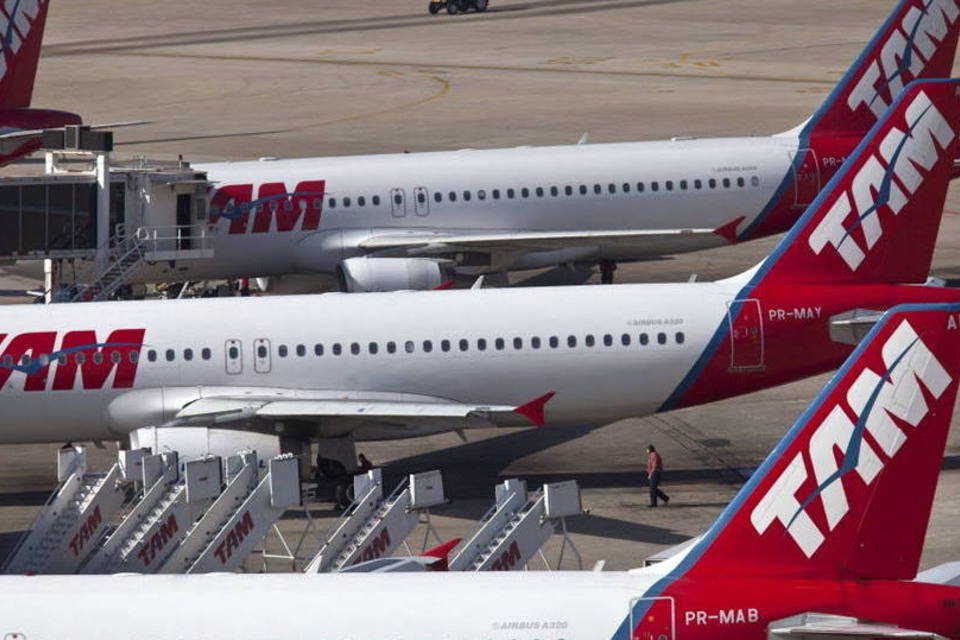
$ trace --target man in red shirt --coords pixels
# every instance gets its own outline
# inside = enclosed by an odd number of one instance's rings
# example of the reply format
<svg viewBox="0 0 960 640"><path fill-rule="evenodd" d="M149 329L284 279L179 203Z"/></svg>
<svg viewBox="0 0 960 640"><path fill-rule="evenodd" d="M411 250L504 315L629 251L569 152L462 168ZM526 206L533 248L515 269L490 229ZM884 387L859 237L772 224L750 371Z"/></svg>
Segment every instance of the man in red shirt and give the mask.
<svg viewBox="0 0 960 640"><path fill-rule="evenodd" d="M647 447L648 456L647 473L649 482L650 498L650 507L654 508L658 506L658 498L663 501L665 505L669 503L669 497L659 489L659 485L663 468L663 462L661 457L652 444Z"/></svg>

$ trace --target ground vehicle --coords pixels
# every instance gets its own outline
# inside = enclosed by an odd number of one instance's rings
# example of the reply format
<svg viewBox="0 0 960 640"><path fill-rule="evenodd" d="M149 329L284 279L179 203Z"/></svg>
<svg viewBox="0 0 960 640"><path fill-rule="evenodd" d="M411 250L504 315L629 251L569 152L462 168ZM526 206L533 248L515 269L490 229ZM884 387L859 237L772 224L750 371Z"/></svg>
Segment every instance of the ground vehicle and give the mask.
<svg viewBox="0 0 960 640"><path fill-rule="evenodd" d="M428 9L431 14L436 14L445 8L447 12L452 15L459 13L465 13L471 8L478 12L482 12L486 11L488 4L488 0L430 0L428 4Z"/></svg>

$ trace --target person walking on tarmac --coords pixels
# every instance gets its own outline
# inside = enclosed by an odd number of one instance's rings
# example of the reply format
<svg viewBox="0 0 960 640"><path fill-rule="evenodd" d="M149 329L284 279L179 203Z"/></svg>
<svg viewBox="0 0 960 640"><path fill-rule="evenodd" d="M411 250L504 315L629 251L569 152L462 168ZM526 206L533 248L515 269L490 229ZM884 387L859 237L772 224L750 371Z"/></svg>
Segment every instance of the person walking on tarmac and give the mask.
<svg viewBox="0 0 960 640"><path fill-rule="evenodd" d="M614 261L605 259L600 261L601 284L613 284L614 280L614 273L617 269L617 265Z"/></svg>
<svg viewBox="0 0 960 640"><path fill-rule="evenodd" d="M650 499L649 507L654 508L658 506L658 498L663 501L665 505L669 504L669 497L663 492L659 488L663 466L663 462L661 457L652 444L647 447L648 458L647 465L647 472L649 485Z"/></svg>

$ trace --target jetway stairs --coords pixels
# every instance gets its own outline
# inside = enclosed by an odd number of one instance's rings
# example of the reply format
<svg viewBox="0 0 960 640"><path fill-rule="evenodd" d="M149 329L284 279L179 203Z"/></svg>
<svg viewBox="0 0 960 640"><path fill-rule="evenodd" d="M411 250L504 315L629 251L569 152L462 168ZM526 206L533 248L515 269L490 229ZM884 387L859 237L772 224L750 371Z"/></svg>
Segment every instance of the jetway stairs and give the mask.
<svg viewBox="0 0 960 640"><path fill-rule="evenodd" d="M411 475L384 499L381 469L374 469L354 478L355 500L328 534L321 548L305 568L305 573L314 573L338 571L359 563L390 555L412 534L424 515L429 527L429 508L446 503L441 473L433 471Z"/></svg>
<svg viewBox="0 0 960 640"><path fill-rule="evenodd" d="M70 300L71 302L107 300L114 293L136 272L144 265L144 238L137 232L121 240L110 251L109 262L105 268L97 275L95 280L88 285L79 286L77 291Z"/></svg>
<svg viewBox="0 0 960 640"><path fill-rule="evenodd" d="M564 550L569 545L582 568L579 555L567 536L565 518L583 513L578 485L575 480L547 484L530 499L524 480L510 479L497 486L494 505L483 517L479 526L466 540L449 563L449 571L507 571L524 569L560 527L563 535L563 543L557 563L558 569L562 562Z"/></svg>
<svg viewBox="0 0 960 640"><path fill-rule="evenodd" d="M144 451L124 452L107 473L96 473L88 470L84 446L62 448L58 453L58 477L60 484L4 563L3 574L74 573L95 549L106 534L113 518L133 498Z"/></svg>

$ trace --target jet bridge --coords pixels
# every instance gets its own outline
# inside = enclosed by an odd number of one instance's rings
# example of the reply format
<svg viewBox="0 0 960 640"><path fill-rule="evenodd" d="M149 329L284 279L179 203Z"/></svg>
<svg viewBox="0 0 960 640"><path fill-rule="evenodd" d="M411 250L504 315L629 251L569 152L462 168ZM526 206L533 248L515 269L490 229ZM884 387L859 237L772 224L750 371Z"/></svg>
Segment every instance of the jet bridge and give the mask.
<svg viewBox="0 0 960 640"><path fill-rule="evenodd" d="M91 472L87 467L85 448L80 446L62 448L58 454L58 477L60 484L31 526L22 537L5 562L3 574L73 573L87 558L106 534L111 520L132 499L140 460L145 452L138 450L122 453L117 463L106 473Z"/></svg>
<svg viewBox="0 0 960 640"><path fill-rule="evenodd" d="M425 514L429 527L429 508L446 503L440 471L412 474L384 499L381 469L374 469L354 478L355 501L333 527L320 550L305 568L306 573L338 571L356 564L392 554L412 533Z"/></svg>
<svg viewBox="0 0 960 640"><path fill-rule="evenodd" d="M583 513L577 481L569 481L547 484L531 498L528 498L526 482L516 479L511 479L496 487L495 503L483 517L479 527L461 545L457 554L449 563L449 571L506 571L523 569L543 547L560 526L563 536L563 543L557 563L558 568L563 559L563 552L568 544L580 563L579 555L567 536L565 518Z"/></svg>

